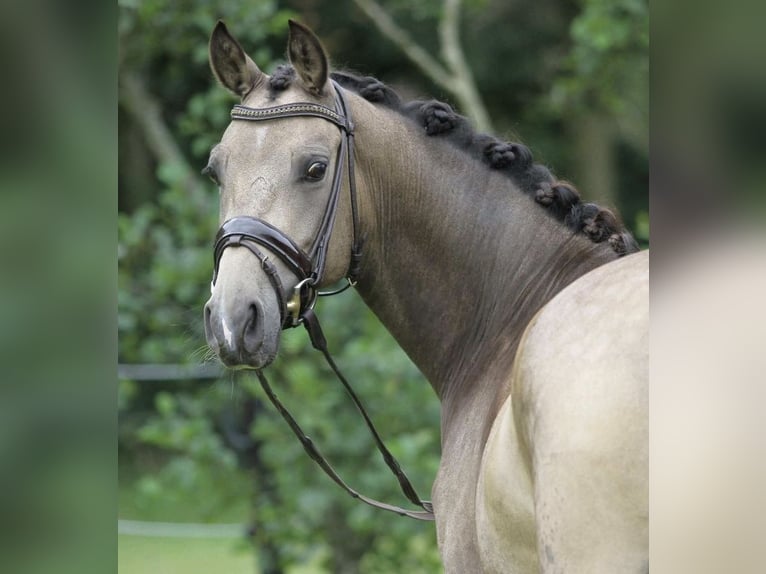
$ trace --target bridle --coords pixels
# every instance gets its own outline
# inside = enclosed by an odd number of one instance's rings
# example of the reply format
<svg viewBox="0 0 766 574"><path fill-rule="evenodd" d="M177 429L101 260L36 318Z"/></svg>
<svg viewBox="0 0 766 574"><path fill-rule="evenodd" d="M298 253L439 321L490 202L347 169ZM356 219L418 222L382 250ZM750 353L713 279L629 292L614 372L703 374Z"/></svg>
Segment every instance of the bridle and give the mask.
<svg viewBox="0 0 766 574"><path fill-rule="evenodd" d="M335 110L317 103L301 102L265 108L252 108L242 105L235 105L230 113L232 120L265 121L290 117L318 117L331 122L340 128L342 135L338 150L330 195L316 236L307 253L288 236L264 220L245 216L238 216L224 222L216 236L214 252L214 283L217 276L220 260L225 249L233 245L246 247L259 259L277 294L283 328L295 327L302 322L303 311L314 307L317 295L331 295L341 291L321 293L316 289L323 277L329 244L336 217L338 201L342 187L343 164L347 162L351 205L353 236L350 264L346 274L347 284L344 290L355 283L361 261L362 243L359 233L358 212L353 158L354 128L342 90L335 83ZM289 299L285 299L284 291L275 266L260 250L258 246L266 248L281 260L299 280Z"/></svg>
<svg viewBox="0 0 766 574"><path fill-rule="evenodd" d="M331 479L352 496L374 507L421 520L434 520L432 503L420 499L399 464L384 444L362 404L330 355L324 335L314 310L317 296L338 294L356 283L361 261L363 242L359 234L357 198L354 171L354 126L343 90L333 81L335 109L311 102L299 102L264 108L253 108L236 104L231 111L231 120L264 121L292 117L317 117L334 123L342 132L328 201L316 236L308 251L304 251L287 235L264 220L247 216L234 217L223 223L215 236L213 285L217 278L221 258L225 249L232 246L242 246L251 251L259 261L276 294L283 329L304 325L315 349L321 352L359 410L385 462L397 478L406 497L423 511L414 511L374 500L359 493L345 483L298 424L273 391L261 369L256 370L259 381L270 400L286 421L309 455ZM343 179L342 175L344 162L347 166L353 233L350 262L346 275L347 285L329 293L317 291L323 277ZM280 259L299 280L288 298L286 295L276 267L261 248Z"/></svg>

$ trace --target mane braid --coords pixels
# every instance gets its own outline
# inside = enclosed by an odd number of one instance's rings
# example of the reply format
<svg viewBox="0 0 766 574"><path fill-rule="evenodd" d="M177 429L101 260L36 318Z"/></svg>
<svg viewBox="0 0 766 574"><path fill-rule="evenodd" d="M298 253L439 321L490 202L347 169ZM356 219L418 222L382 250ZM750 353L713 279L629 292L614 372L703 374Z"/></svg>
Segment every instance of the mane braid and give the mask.
<svg viewBox="0 0 766 574"><path fill-rule="evenodd" d="M346 72L333 72L331 76L338 84L357 93L369 101L392 109L412 120L424 128L426 135L433 137L445 137L451 143L492 169L500 171L512 179L523 192L529 195L551 215L575 232L584 235L595 243L607 242L619 257L639 250L638 244L613 212L596 204L581 202L580 194L572 184L557 180L548 168L534 162L531 150L521 143L505 142L493 136L476 132L467 118L458 114L446 103L433 100L403 103L395 91L372 76L359 76Z"/></svg>
<svg viewBox="0 0 766 574"><path fill-rule="evenodd" d="M278 92L284 91L289 87L296 76L296 72L292 66L285 64L280 64L269 78L269 96L272 101L278 96Z"/></svg>

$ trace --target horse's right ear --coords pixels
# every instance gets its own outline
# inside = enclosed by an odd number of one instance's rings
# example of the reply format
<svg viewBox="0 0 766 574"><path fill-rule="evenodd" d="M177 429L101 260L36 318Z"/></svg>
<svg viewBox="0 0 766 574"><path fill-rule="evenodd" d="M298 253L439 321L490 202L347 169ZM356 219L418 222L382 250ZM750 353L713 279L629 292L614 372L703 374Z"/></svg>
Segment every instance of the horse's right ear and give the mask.
<svg viewBox="0 0 766 574"><path fill-rule="evenodd" d="M235 38L231 35L222 21L218 22L211 35L209 46L209 58L211 68L218 81L235 94L243 98L263 77L263 73L245 52Z"/></svg>

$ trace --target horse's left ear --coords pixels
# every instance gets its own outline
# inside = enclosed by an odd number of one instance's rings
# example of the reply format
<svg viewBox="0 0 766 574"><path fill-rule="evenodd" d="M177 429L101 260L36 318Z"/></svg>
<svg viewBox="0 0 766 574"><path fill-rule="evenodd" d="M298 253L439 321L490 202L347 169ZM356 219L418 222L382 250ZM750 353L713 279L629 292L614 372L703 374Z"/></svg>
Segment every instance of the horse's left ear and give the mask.
<svg viewBox="0 0 766 574"><path fill-rule="evenodd" d="M298 74L307 90L316 95L321 94L328 80L329 68L327 56L319 40L311 30L293 20L289 20L288 54L290 62Z"/></svg>

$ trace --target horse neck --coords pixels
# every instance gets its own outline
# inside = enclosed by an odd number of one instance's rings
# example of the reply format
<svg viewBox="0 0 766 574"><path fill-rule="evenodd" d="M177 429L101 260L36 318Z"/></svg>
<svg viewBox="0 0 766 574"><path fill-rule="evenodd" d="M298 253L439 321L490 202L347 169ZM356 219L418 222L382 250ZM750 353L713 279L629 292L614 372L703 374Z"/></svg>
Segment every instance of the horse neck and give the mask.
<svg viewBox="0 0 766 574"><path fill-rule="evenodd" d="M517 188L505 174L491 170L444 139L426 136L413 122L397 113L354 98L354 113L357 120L356 153L362 232L366 236L362 273L357 287L362 297L428 379L441 400L443 412L478 400L484 409L498 408L507 394L507 378L521 334L532 316L562 288L592 268L616 257L605 244L598 245L572 233Z"/></svg>

